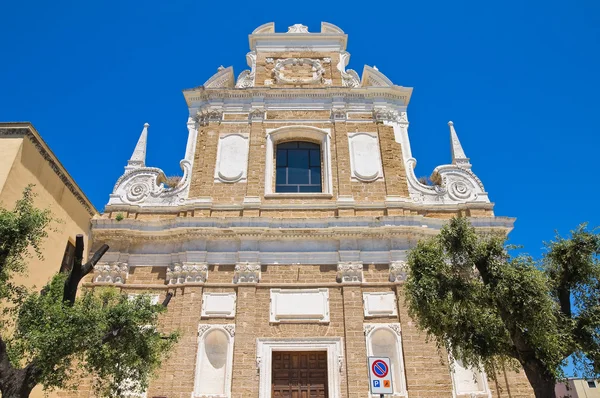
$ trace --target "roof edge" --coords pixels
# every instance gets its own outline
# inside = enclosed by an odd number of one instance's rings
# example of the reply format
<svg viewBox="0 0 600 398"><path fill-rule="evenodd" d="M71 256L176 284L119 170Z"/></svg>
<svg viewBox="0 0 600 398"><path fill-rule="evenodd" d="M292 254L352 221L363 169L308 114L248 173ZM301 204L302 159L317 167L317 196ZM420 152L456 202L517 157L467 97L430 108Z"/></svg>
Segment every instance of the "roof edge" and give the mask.
<svg viewBox="0 0 600 398"><path fill-rule="evenodd" d="M31 122L0 122L0 137L25 135L33 142L37 149L51 166L54 171L80 203L85 207L88 212L92 217L100 214L92 203L55 155L46 142L42 138Z"/></svg>

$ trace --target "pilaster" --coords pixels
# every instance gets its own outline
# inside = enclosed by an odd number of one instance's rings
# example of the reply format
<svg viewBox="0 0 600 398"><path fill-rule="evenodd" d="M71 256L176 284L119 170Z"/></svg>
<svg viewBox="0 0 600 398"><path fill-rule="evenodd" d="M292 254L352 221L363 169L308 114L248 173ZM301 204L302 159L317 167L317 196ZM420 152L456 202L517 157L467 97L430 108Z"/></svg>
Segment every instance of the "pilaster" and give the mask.
<svg viewBox="0 0 600 398"><path fill-rule="evenodd" d="M241 285L237 288L236 329L236 339L234 347L233 381L232 388L232 398L240 398L257 397L259 392L259 374L257 370L256 353L256 339L259 335L259 323L256 318L265 314L257 314L257 308L256 285Z"/></svg>
<svg viewBox="0 0 600 398"><path fill-rule="evenodd" d="M348 398L363 398L369 396L369 391L368 376L366 364L366 342L363 330L363 302L361 288L360 286L345 283L342 288L344 317L345 352L346 362L346 378L348 385Z"/></svg>

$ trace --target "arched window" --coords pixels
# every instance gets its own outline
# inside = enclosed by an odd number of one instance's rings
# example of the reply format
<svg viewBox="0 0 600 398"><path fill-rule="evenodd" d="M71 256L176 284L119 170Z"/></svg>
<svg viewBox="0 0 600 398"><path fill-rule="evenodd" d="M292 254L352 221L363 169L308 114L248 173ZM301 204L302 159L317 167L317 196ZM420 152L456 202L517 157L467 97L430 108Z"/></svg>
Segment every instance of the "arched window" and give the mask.
<svg viewBox="0 0 600 398"><path fill-rule="evenodd" d="M295 141L281 143L276 146L276 178L275 193L301 193L305 192L316 193L322 192L321 155L321 150L320 145L314 143L302 141Z"/></svg>
<svg viewBox="0 0 600 398"><path fill-rule="evenodd" d="M367 352L368 356L390 357L391 371L394 396L406 396L406 384L404 370L404 364L402 354L401 341L399 333L400 328L400 324L366 324L365 328L367 336Z"/></svg>
<svg viewBox="0 0 600 398"><path fill-rule="evenodd" d="M194 396L229 396L231 388L231 374L233 347L233 338L226 329L219 327L209 327L200 337L199 347L197 357L195 386L194 391Z"/></svg>

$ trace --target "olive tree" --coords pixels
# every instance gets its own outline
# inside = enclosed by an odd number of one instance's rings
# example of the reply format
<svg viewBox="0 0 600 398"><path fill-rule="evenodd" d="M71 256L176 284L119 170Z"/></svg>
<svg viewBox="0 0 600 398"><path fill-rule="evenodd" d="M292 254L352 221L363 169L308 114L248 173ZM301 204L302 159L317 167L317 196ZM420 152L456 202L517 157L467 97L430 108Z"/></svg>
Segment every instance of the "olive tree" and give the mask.
<svg viewBox="0 0 600 398"><path fill-rule="evenodd" d="M36 208L33 203L34 195L30 185L12 211L0 207L0 304L3 308L0 324L0 391L4 398L26 398L36 385L42 385L46 390L75 388L83 377L92 377L95 393L99 396L119 397L131 392L141 392L146 389L150 377L178 339L176 333L163 334L158 329L159 314L165 311L171 297L169 293L162 304L154 305L146 294L131 299L113 288L87 289L78 294L78 287L82 279L93 270L94 266L109 248L104 244L87 263L83 263L84 243L81 234L76 237L75 254L68 272L59 273L39 292L30 291L14 282L14 275L26 273L28 257L43 255L42 243L54 220L49 211Z"/></svg>
<svg viewBox="0 0 600 398"><path fill-rule="evenodd" d="M537 397L554 397L555 382L564 377L563 367L569 359L587 376L593 377L600 373L600 265L598 258L600 251L600 236L581 224L567 239L557 235L554 241L545 244L547 250L541 259L536 260L527 255L511 256L503 234L483 233L476 231L466 218L454 218L434 237L419 242L410 252L408 260L410 273L406 285L406 295L410 312L421 328L452 356L463 361L468 366L483 367L492 378L502 366L510 365L514 370L523 369Z"/></svg>

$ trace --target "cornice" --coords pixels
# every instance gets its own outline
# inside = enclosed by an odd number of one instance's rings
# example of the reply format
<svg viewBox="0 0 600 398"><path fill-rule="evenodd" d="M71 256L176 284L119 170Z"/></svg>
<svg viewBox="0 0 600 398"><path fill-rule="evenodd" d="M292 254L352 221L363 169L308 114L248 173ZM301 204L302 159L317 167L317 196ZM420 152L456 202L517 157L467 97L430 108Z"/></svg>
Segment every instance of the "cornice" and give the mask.
<svg viewBox="0 0 600 398"><path fill-rule="evenodd" d="M200 86L198 87L182 90L189 108L195 103L215 99L251 99L257 97L261 97L265 99L292 99L296 100L299 98L331 98L336 97L336 100L351 99L370 99L377 98L395 100L399 100L403 102L403 106L408 106L413 89L410 87L396 86L386 87L330 87L308 88L279 88L267 87L237 88L231 89L219 88L213 89Z"/></svg>
<svg viewBox="0 0 600 398"><path fill-rule="evenodd" d="M347 237L369 239L381 239L406 236L428 236L437 234L447 220L427 218L420 216L396 217L387 216L383 217L367 217L316 219L301 219L241 218L216 219L206 218L179 218L168 220L152 221L124 220L117 222L113 220L99 219L91 221L95 239L144 240L159 240L186 241L192 239L316 239L337 239ZM507 234L512 228L515 219L504 217L483 217L469 219L477 229L501 232Z"/></svg>
<svg viewBox="0 0 600 398"><path fill-rule="evenodd" d="M77 200L86 210L91 217L96 216L98 212L57 158L30 122L16 122L14 123L0 123L0 138L7 137L27 137L34 145L53 171L60 179L70 192L74 195Z"/></svg>

